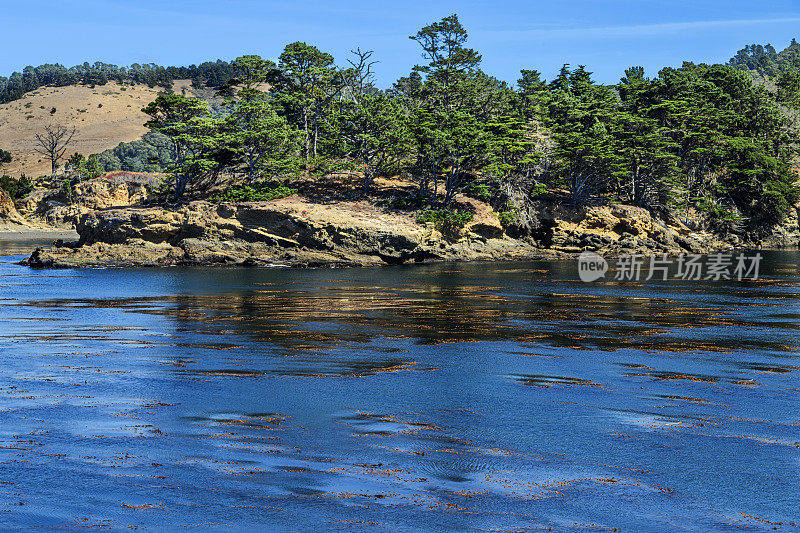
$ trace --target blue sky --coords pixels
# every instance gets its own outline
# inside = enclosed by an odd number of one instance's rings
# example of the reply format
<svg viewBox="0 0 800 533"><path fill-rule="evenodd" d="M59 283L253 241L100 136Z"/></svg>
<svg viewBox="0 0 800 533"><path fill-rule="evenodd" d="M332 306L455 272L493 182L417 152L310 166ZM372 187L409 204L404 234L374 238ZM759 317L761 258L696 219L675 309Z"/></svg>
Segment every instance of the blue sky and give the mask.
<svg viewBox="0 0 800 533"><path fill-rule="evenodd" d="M760 2L736 0L691 1L679 0L524 0L503 2L473 1L404 0L389 2L355 0L229 1L184 0L166 1L72 0L68 1L30 0L23 2L5 2L0 17L0 74L7 75L28 65L55 61L70 66L88 60L126 65L135 62L154 62L165 65L186 65L212 59L229 59L252 52L275 60L286 43L303 40L332 53L341 64L355 46L375 51L379 84L385 88L420 60L419 47L407 37L428 23L455 12L470 33L470 44L484 55L483 70L509 82L517 80L519 68L535 68L550 80L563 63L585 64L600 82L615 83L629 65L643 65L651 76L664 66L679 66L684 59L697 62L724 62L747 43L772 43L779 50L800 34L800 0Z"/></svg>

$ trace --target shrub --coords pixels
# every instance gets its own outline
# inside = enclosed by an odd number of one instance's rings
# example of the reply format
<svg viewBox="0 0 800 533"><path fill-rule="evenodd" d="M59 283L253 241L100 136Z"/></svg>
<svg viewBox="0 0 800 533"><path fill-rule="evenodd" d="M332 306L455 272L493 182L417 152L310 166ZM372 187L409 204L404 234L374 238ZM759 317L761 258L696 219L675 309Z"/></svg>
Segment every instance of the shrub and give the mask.
<svg viewBox="0 0 800 533"><path fill-rule="evenodd" d="M464 189L464 193L469 197L480 200L484 202L489 202L492 198L492 194L488 186L484 184L471 183Z"/></svg>
<svg viewBox="0 0 800 533"><path fill-rule="evenodd" d="M12 199L22 198L29 194L34 189L34 185L29 178L22 174L18 180L7 175L0 176L0 187L7 192Z"/></svg>
<svg viewBox="0 0 800 533"><path fill-rule="evenodd" d="M68 179L64 179L62 183L62 191L66 199L66 204L72 204L74 200L73 189L71 181Z"/></svg>
<svg viewBox="0 0 800 533"><path fill-rule="evenodd" d="M511 206L506 210L504 210L497 213L497 216L501 225L502 225L504 229L518 224L520 219L519 209L515 206Z"/></svg>
<svg viewBox="0 0 800 533"><path fill-rule="evenodd" d="M251 186L247 185L232 187L221 193L215 195L210 198L211 201L220 202L237 202L260 201L269 201L287 197L293 194L297 193L297 189L291 188L283 184L275 182L270 182L266 183L258 183Z"/></svg>
<svg viewBox="0 0 800 533"><path fill-rule="evenodd" d="M430 222L434 223L435 228L443 234L452 236L456 234L468 223L473 220L474 216L472 212L460 210L454 211L446 209L431 209L419 213L416 218L418 223L425 223Z"/></svg>
<svg viewBox="0 0 800 533"><path fill-rule="evenodd" d="M735 222L742 219L734 210L727 206L722 205L707 197L701 197L694 200L698 210L706 214L712 219L725 222Z"/></svg>

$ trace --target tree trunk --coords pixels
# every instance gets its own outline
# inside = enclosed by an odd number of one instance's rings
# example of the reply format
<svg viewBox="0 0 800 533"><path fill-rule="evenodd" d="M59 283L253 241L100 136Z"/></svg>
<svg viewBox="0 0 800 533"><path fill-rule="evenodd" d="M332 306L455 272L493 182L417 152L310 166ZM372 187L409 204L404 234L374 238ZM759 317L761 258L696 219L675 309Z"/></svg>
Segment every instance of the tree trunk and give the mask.
<svg viewBox="0 0 800 533"><path fill-rule="evenodd" d="M318 132L318 125L319 127L318 120L318 114L315 109L314 126L314 134L313 149L314 157L318 156L317 155Z"/></svg>
<svg viewBox="0 0 800 533"><path fill-rule="evenodd" d="M308 126L308 118L307 111L304 107L303 112L303 124L305 136L305 159L309 161L310 155L310 138Z"/></svg>

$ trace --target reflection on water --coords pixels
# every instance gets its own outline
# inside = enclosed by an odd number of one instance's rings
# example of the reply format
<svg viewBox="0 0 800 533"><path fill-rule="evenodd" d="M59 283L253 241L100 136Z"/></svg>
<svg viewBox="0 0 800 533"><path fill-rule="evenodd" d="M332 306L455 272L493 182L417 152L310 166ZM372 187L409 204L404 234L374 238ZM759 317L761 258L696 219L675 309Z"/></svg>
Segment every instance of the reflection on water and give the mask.
<svg viewBox="0 0 800 533"><path fill-rule="evenodd" d="M626 531L791 530L800 522L800 422L798 394L797 326L800 261L795 253L770 253L759 282L579 283L573 262L446 265L337 270L229 269L77 270L33 271L0 259L0 447L2 527L130 527L286 530L548 530Z"/></svg>

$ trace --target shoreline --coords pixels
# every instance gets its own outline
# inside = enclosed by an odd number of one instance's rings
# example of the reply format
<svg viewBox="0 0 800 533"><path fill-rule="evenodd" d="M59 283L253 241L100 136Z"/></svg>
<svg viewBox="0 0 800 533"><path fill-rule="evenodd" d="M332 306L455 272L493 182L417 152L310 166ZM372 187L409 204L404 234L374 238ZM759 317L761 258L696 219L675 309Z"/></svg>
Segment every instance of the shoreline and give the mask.
<svg viewBox="0 0 800 533"><path fill-rule="evenodd" d="M51 239L56 240L61 239L65 242L77 242L79 239L79 234L74 230L46 229L21 229L17 230L7 229L0 229L0 241L11 242L46 240Z"/></svg>

